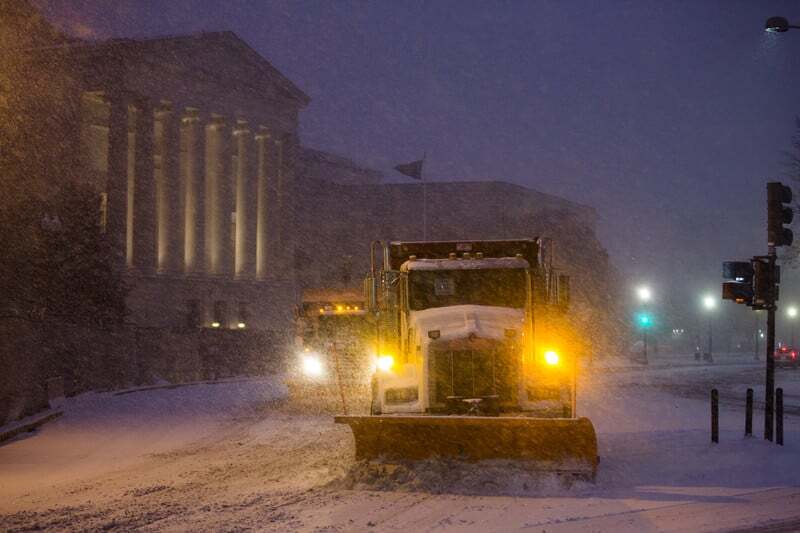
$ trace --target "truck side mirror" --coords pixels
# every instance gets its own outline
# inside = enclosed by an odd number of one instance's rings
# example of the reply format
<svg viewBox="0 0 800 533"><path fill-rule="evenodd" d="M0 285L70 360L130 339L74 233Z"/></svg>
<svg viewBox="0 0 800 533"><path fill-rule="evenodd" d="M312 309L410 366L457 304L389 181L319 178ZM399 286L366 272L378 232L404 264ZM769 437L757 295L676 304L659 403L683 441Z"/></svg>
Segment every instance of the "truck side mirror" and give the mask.
<svg viewBox="0 0 800 533"><path fill-rule="evenodd" d="M570 290L570 279L568 275L559 274L557 281L557 296L556 303L559 308L566 310L569 306L571 297Z"/></svg>

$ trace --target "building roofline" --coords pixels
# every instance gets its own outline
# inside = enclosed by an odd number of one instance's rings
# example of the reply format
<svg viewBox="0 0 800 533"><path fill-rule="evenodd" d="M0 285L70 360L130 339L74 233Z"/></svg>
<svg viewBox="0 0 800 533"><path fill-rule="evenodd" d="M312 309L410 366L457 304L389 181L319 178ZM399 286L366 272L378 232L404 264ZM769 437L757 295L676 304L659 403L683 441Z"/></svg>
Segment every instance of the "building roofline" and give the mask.
<svg viewBox="0 0 800 533"><path fill-rule="evenodd" d="M439 186L456 186L463 187L472 185L489 184L494 184L506 187L519 189L555 199L561 202L577 207L590 210L596 213L596 209L592 206L549 193L543 192L537 189L524 185L512 182L493 179L489 180L464 180L442 181L427 181L425 184L432 187ZM407 187L419 187L424 186L422 182L386 182L379 184L364 186L384 186Z"/></svg>
<svg viewBox="0 0 800 533"><path fill-rule="evenodd" d="M352 159L348 157L306 146L300 146L301 158L316 159L338 165L344 168L359 172L367 173L381 179L385 176L381 171L373 168L360 165Z"/></svg>
<svg viewBox="0 0 800 533"><path fill-rule="evenodd" d="M276 68L266 59L233 31L216 31L214 32L201 32L186 34L161 36L141 39L125 38L117 38L102 40L86 40L78 39L67 42L44 46L21 49L30 52L39 52L51 50L75 51L88 52L106 50L119 50L151 47L155 45L166 44L177 46L191 46L199 41L208 42L222 42L236 48L250 56L258 66L266 71L289 96L300 102L304 108L311 101L310 97L306 94Z"/></svg>

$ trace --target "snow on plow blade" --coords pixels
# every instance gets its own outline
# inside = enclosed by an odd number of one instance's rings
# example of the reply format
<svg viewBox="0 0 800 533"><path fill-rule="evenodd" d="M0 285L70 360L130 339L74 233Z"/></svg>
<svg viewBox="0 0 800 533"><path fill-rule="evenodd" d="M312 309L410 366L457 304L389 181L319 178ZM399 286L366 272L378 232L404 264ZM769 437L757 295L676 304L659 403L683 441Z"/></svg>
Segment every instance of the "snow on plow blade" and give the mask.
<svg viewBox="0 0 800 533"><path fill-rule="evenodd" d="M439 416L413 416L393 415L375 416L341 415L335 417L335 422L349 425L355 438L356 460L419 460L435 457L443 457L471 461L498 459L535 462L535 469L576 472L594 478L599 460L595 430L588 418L570 419L518 417Z"/></svg>

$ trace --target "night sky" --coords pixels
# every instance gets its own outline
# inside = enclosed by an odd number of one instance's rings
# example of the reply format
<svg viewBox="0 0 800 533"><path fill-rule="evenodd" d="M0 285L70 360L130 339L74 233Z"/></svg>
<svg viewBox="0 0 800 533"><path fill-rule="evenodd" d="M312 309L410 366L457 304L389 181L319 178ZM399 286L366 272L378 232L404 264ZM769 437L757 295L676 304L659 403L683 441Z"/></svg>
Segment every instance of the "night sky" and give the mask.
<svg viewBox="0 0 800 533"><path fill-rule="evenodd" d="M800 108L800 29L783 34L765 34L762 23L770 15L782 15L799 24L800 3L793 1L563 1L507 2L323 2L172 0L44 0L37 2L53 20L86 37L139 37L232 29L313 98L300 120L303 144L340 154L393 176L392 166L427 155L427 175L434 180L507 180L596 207L599 215L599 237L628 281L649 281L663 294L695 303L699 290L719 294L720 262L765 252L765 180L785 177L785 156ZM783 299L793 295L792 284L784 284Z"/></svg>

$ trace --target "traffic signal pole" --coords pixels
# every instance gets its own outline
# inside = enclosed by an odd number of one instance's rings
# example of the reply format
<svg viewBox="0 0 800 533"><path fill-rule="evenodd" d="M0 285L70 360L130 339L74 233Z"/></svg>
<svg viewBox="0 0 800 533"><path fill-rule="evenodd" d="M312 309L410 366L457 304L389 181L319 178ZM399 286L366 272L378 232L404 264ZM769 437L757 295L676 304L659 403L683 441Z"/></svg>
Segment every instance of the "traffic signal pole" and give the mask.
<svg viewBox="0 0 800 533"><path fill-rule="evenodd" d="M767 328L766 351L766 369L765 384L764 439L769 441L773 441L774 401L774 363L775 341L775 323L776 303L773 297L767 308ZM774 273L776 265L776 253L775 246L770 245L768 249L769 272ZM774 280L772 286L773 295L775 290Z"/></svg>
<svg viewBox="0 0 800 533"><path fill-rule="evenodd" d="M775 351L775 317L779 295L780 273L777 263L776 247L791 246L793 241L793 232L788 226L792 222L794 214L791 204L793 195L791 188L779 182L768 182L767 187L767 238L768 252L767 256L754 256L749 265L745 262L723 262L723 278L727 280L722 284L722 298L747 305L755 310L767 310L765 400L764 439L772 442L774 433L775 405L774 355Z"/></svg>

